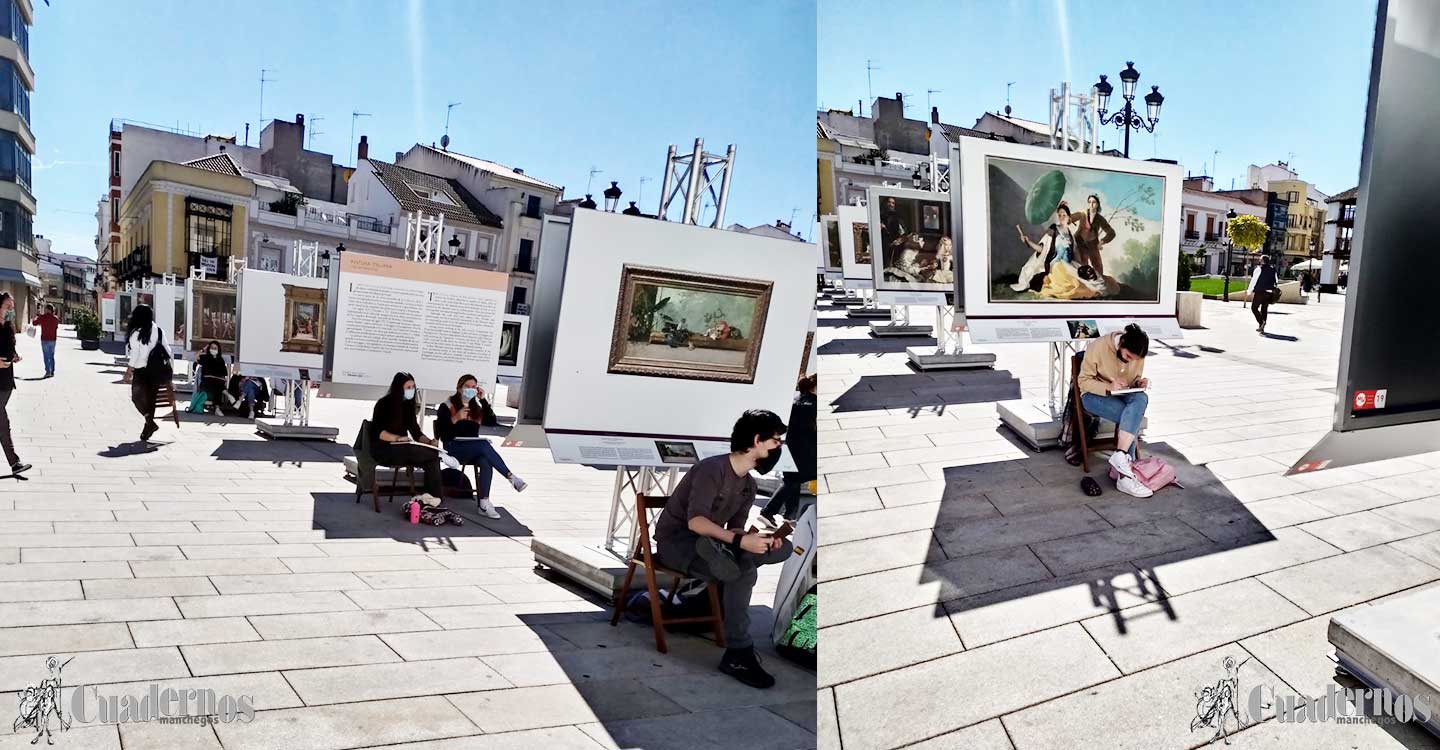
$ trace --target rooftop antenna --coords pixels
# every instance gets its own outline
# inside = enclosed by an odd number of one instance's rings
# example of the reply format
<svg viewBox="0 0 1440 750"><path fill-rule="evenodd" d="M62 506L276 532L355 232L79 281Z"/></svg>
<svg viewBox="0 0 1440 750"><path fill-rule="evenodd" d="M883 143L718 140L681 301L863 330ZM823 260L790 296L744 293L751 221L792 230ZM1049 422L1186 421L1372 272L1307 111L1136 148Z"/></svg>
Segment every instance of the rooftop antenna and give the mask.
<svg viewBox="0 0 1440 750"><path fill-rule="evenodd" d="M872 60L866 59L867 83L867 89L868 99L873 102L874 98L873 94L872 71L881 69L874 65ZM863 106L860 114L863 118Z"/></svg>
<svg viewBox="0 0 1440 750"><path fill-rule="evenodd" d="M601 170L592 165L589 171L589 178L587 181L586 195L591 194L591 186L593 182L593 178L596 174L603 173L603 170Z"/></svg>
<svg viewBox="0 0 1440 750"><path fill-rule="evenodd" d="M908 103L908 99L914 95L910 92L900 92L902 99L902 117L904 116L904 112L908 110L912 105Z"/></svg>
<svg viewBox="0 0 1440 750"><path fill-rule="evenodd" d="M934 93L942 93L944 92L941 90L926 89L927 97L927 110L932 109L931 96Z"/></svg>
<svg viewBox="0 0 1440 750"><path fill-rule="evenodd" d="M441 140L441 144L442 148L447 149L450 142L450 139L448 134L451 111L456 107L460 106L463 102L454 102L447 105L447 109L445 126L445 130Z"/></svg>
<svg viewBox="0 0 1440 750"><path fill-rule="evenodd" d="M798 211L798 207L794 207L792 210L792 214L788 225L793 232L795 218Z"/></svg>
<svg viewBox="0 0 1440 750"><path fill-rule="evenodd" d="M1004 109L1004 113L1007 117L1011 115L1012 110L1011 103L1011 88L1015 84L1014 80L1006 83L1006 104Z"/></svg>
<svg viewBox="0 0 1440 750"><path fill-rule="evenodd" d="M357 111L352 111L352 127L350 141L352 152L351 161L353 165L356 161L355 152L356 145L355 144L354 134L356 122L359 117L372 115L369 113L360 113Z"/></svg>
<svg viewBox="0 0 1440 750"><path fill-rule="evenodd" d="M637 195L637 204L640 204L643 199L643 189L645 182L649 181L652 178L645 177L643 176L639 178L639 192Z"/></svg>
<svg viewBox="0 0 1440 750"><path fill-rule="evenodd" d="M324 133L316 128L315 124L324 119L324 117L313 114L307 116L307 123L310 129L308 134L309 142L308 148L313 149L313 139L315 135Z"/></svg>
<svg viewBox="0 0 1440 750"><path fill-rule="evenodd" d="M1218 176L1218 154L1222 152L1218 149L1214 149L1212 154L1212 158L1210 168L1211 174L1208 176Z"/></svg>
<svg viewBox="0 0 1440 750"><path fill-rule="evenodd" d="M269 82L274 82L278 79L267 78L266 73L272 71L262 68L259 82L260 84L260 114L259 127L263 132L264 126L264 112L263 108L265 84Z"/></svg>

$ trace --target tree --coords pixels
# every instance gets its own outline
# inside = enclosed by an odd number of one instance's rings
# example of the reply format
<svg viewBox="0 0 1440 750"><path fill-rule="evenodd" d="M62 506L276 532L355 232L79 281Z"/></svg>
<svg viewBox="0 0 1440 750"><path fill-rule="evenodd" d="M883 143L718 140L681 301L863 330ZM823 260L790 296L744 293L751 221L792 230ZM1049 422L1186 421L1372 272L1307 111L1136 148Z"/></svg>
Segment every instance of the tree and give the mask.
<svg viewBox="0 0 1440 750"><path fill-rule="evenodd" d="M1178 254L1177 290L1182 291L1189 291L1191 287L1191 280L1192 268L1190 256L1183 252Z"/></svg>
<svg viewBox="0 0 1440 750"><path fill-rule="evenodd" d="M1240 215L1227 223L1226 228L1227 234L1233 246L1253 253L1260 249L1264 244L1269 232L1269 227L1257 217L1250 215Z"/></svg>

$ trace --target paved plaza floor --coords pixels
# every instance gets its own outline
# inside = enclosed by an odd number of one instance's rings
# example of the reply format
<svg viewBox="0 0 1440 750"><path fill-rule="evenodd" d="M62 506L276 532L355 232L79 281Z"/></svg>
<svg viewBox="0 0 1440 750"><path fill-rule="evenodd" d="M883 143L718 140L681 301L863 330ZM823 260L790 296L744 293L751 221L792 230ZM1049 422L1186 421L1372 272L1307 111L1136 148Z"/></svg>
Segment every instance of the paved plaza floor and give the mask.
<svg viewBox="0 0 1440 750"><path fill-rule="evenodd" d="M1326 632L1331 615L1440 582L1440 452L1286 478L1283 471L1330 429L1344 298L1327 296L1319 304L1275 306L1264 338L1240 303L1204 302L1202 330L1186 331L1184 340L1153 344L1145 374L1153 380L1145 450L1168 457L1185 485L1142 500L1118 493L1099 454L1090 466L1105 494L1088 498L1078 487L1082 471L1065 463L1057 450L1035 454L1000 427L993 399L1046 395L1045 345L994 346L996 373L980 380L914 372L908 365L902 341L872 340L865 325L822 303L820 313L821 634L819 746L855 750L907 747L1002 750L1194 748L1215 738L1215 729L1193 728L1199 693L1227 678L1226 658L1237 664L1241 703L1260 685L1267 705L1272 694L1322 697L1329 686L1356 686L1337 674ZM1278 723L1268 708L1264 720L1229 736L1232 748L1437 748L1440 742L1412 725Z"/></svg>
<svg viewBox="0 0 1440 750"><path fill-rule="evenodd" d="M21 457L35 466L26 482L0 479L0 693L11 695L46 678L45 657L67 659L65 686L98 686L100 695L145 695L151 684L254 697L255 721L208 726L80 721L54 739L56 748L407 748L412 750L658 748L803 748L816 746L815 676L760 648L779 684L769 691L753 690L716 671L721 651L709 639L671 634L669 655L656 652L649 627L624 621L610 628L608 602L534 570L529 544L532 535L600 541L614 479L612 472L552 463L548 449L501 449L506 460L531 486L519 496L500 480L493 497L504 519L489 522L467 507L464 527L416 528L400 520L398 502L375 515L368 496L358 505L341 463L371 403L318 399L313 421L341 429L337 443L269 442L240 420L185 415L181 429L166 421L149 449L136 443L141 425L113 356L81 350L69 327L62 329L57 377L43 381L39 343L22 335L20 383L8 407ZM768 635L778 568L763 571L752 609L755 632ZM9 714L0 723L0 749L32 747L30 731L11 734Z"/></svg>

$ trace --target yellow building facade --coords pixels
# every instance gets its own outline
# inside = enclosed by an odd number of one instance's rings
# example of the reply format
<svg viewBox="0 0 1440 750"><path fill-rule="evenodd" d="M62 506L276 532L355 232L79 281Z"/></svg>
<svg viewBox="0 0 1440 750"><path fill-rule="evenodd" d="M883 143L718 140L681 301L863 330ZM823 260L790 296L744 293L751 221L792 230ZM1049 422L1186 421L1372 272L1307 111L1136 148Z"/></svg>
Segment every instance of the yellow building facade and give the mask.
<svg viewBox="0 0 1440 750"><path fill-rule="evenodd" d="M1292 260L1318 257L1321 250L1321 240L1325 218L1325 209L1309 193L1309 184L1301 180L1271 180L1268 189L1287 201L1289 213L1284 254Z"/></svg>
<svg viewBox="0 0 1440 750"><path fill-rule="evenodd" d="M118 280L122 282L171 273L183 278L189 275L189 269L202 265L210 266L211 277L227 278L230 258L244 258L246 227L255 185L249 178L211 171L205 168L155 160L146 170L121 206L120 217L121 241L114 262Z"/></svg>

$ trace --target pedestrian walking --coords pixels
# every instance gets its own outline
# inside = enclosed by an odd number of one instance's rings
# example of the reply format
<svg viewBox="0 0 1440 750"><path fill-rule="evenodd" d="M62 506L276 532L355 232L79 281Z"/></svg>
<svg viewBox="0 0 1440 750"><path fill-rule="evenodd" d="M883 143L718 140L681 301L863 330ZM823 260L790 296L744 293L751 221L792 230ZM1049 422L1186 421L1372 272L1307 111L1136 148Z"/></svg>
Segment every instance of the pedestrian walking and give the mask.
<svg viewBox="0 0 1440 750"><path fill-rule="evenodd" d="M172 377L169 354L162 343L163 335L159 326L155 324L152 308L142 304L135 307L129 320L127 342L128 363L127 378L131 385L131 399L136 409L146 419L139 439L147 442L159 428L154 417L158 387Z"/></svg>
<svg viewBox="0 0 1440 750"><path fill-rule="evenodd" d="M800 379L797 384L797 398L792 406L786 445L797 468L796 472L784 472L783 483L760 513L773 524L778 525L777 512L783 520L794 520L798 518L802 484L815 480L817 473L816 425L818 405L816 395L817 377L812 375Z"/></svg>
<svg viewBox="0 0 1440 750"><path fill-rule="evenodd" d="M1278 289L1277 276L1269 256L1265 256L1260 266L1256 268L1252 276L1247 292L1250 296L1252 312L1258 324L1257 331L1264 335L1267 319L1268 321L1268 307L1279 299L1280 293Z"/></svg>
<svg viewBox="0 0 1440 750"><path fill-rule="evenodd" d="M46 304L43 313L30 322L39 329L39 334L45 371L44 377L49 378L55 375L55 352L60 321L55 312L54 304Z"/></svg>
<svg viewBox="0 0 1440 750"><path fill-rule="evenodd" d="M0 313L4 320L0 324L0 446L10 467L11 475L18 475L33 467L21 461L14 448L7 408L15 387L14 365L22 360L16 349L15 304L13 297L8 293L0 293Z"/></svg>

